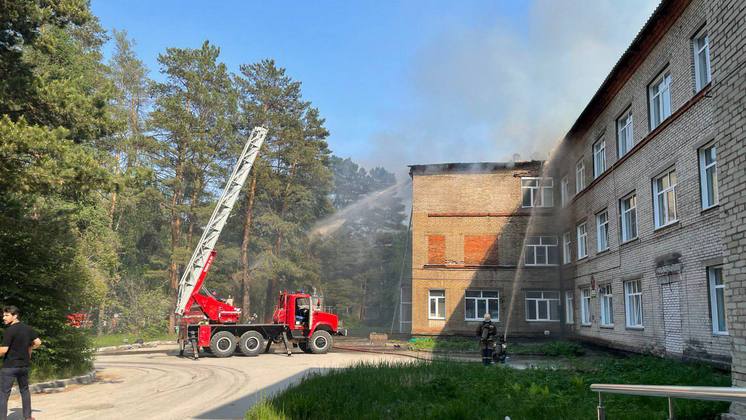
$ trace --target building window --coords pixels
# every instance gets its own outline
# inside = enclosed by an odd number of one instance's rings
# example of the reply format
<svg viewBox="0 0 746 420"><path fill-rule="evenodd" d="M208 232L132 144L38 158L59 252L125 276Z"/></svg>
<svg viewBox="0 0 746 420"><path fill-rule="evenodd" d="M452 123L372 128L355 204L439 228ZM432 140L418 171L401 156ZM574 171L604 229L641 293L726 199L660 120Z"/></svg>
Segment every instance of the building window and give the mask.
<svg viewBox="0 0 746 420"><path fill-rule="evenodd" d="M621 230L622 242L629 242L637 237L636 203L636 194L633 193L620 200Z"/></svg>
<svg viewBox="0 0 746 420"><path fill-rule="evenodd" d="M709 42L709 38L707 32L703 30L695 36L693 40L695 69L695 83L697 92L701 90L706 85L711 81L710 59Z"/></svg>
<svg viewBox="0 0 746 420"><path fill-rule="evenodd" d="M553 207L553 178L521 178L521 186L523 199L522 202L522 207Z"/></svg>
<svg viewBox="0 0 746 420"><path fill-rule="evenodd" d="M626 320L626 326L633 328L643 328L643 316L642 297L641 280L633 280L624 283Z"/></svg>
<svg viewBox="0 0 746 420"><path fill-rule="evenodd" d="M429 290L429 319L445 319L445 290Z"/></svg>
<svg viewBox="0 0 746 420"><path fill-rule="evenodd" d="M591 297L590 288L582 288L581 291L581 325L591 325L591 316L590 305Z"/></svg>
<svg viewBox="0 0 746 420"><path fill-rule="evenodd" d="M526 238L526 246L524 259L525 265L536 266L557 265L559 260L558 255L558 245L557 238L553 236L530 236Z"/></svg>
<svg viewBox="0 0 746 420"><path fill-rule="evenodd" d="M602 138L595 143L594 143L593 147L594 179L599 177L606 169L605 143L604 138Z"/></svg>
<svg viewBox="0 0 746 420"><path fill-rule="evenodd" d="M596 215L596 219L597 247L597 251L599 252L607 250L609 247L609 226L608 211L604 210Z"/></svg>
<svg viewBox="0 0 746 420"><path fill-rule="evenodd" d="M587 235L586 222L577 225L577 251L578 257L577 255L578 260L587 257Z"/></svg>
<svg viewBox="0 0 746 420"><path fill-rule="evenodd" d="M614 322L613 309L613 301L612 286L610 284L599 287L600 305L601 325L609 327L613 326Z"/></svg>
<svg viewBox="0 0 746 420"><path fill-rule="evenodd" d="M656 177L653 182L654 200L654 211L655 227L658 228L668 225L677 221L676 200L675 190L677 182L677 177L675 169L671 169Z"/></svg>
<svg viewBox="0 0 746 420"><path fill-rule="evenodd" d="M708 267L709 287L710 303L712 322L713 334L728 334L726 322L724 298L724 285L722 277L722 267Z"/></svg>
<svg viewBox="0 0 746 420"><path fill-rule="evenodd" d="M562 178L561 183L561 187L560 191L561 195L561 206L564 207L568 202L570 197L569 190L569 181L567 176L566 176Z"/></svg>
<svg viewBox="0 0 746 420"><path fill-rule="evenodd" d="M573 294L571 291L565 292L565 324L574 324L574 303Z"/></svg>
<svg viewBox="0 0 746 420"><path fill-rule="evenodd" d="M650 128L652 130L659 126L667 117L671 115L671 103L670 94L671 76L669 72L665 71L649 86Z"/></svg>
<svg viewBox="0 0 746 420"><path fill-rule="evenodd" d="M567 232L563 234L563 264L568 264L572 261L571 248L571 232Z"/></svg>
<svg viewBox="0 0 746 420"><path fill-rule="evenodd" d="M700 168L700 179L702 202L703 210L712 207L718 204L718 185L717 164L716 147L713 143L704 147L699 150Z"/></svg>
<svg viewBox="0 0 746 420"><path fill-rule="evenodd" d="M585 167L582 158L576 165L576 194L581 192L585 187Z"/></svg>
<svg viewBox="0 0 746 420"><path fill-rule="evenodd" d="M465 293L465 320L470 321L481 320L485 313L490 313L492 321L499 321L499 291L487 291L467 290Z"/></svg>
<svg viewBox="0 0 746 420"><path fill-rule="evenodd" d="M618 157L621 157L631 150L634 145L633 130L633 118L631 109L628 109L617 121L617 135Z"/></svg>
<svg viewBox="0 0 746 420"><path fill-rule="evenodd" d="M526 321L559 321L559 292L537 291L526 291Z"/></svg>

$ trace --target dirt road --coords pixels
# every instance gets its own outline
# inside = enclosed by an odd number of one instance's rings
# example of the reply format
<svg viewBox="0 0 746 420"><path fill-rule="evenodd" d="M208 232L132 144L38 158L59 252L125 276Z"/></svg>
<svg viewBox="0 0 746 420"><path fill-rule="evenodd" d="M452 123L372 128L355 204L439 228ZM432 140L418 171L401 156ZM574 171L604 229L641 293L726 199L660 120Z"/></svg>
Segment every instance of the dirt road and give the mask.
<svg viewBox="0 0 746 420"><path fill-rule="evenodd" d="M413 360L399 356L352 352L335 352L324 355L294 353L292 358L280 353L266 354L256 357L235 356L230 358L203 357L198 361L175 356L175 346L160 346L157 352L97 356L96 364L98 381L91 385L71 387L58 394L32 394L33 415L37 420L53 419L241 419L246 410L256 402L295 383L308 374L352 365L362 361L396 361L409 362ZM17 396L10 400L11 419L21 419L20 401Z"/></svg>

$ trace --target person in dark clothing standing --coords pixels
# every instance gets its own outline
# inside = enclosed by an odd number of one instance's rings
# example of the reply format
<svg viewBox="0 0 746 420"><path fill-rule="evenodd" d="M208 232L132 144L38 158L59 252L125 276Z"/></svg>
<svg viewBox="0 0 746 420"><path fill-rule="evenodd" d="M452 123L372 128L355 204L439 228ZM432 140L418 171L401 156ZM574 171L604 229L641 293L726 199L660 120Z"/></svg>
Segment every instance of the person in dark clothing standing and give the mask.
<svg viewBox="0 0 746 420"><path fill-rule="evenodd" d="M30 420L32 413L30 395L28 385L30 362L32 350L37 348L41 345L41 341L34 330L19 320L20 310L14 306L5 306L3 310L3 321L6 327L0 347L0 354L3 358L2 368L0 368L0 414L0 420L6 420L8 401L14 380L18 381L22 402L24 419Z"/></svg>
<svg viewBox="0 0 746 420"><path fill-rule="evenodd" d="M490 313L485 313L483 322L482 322L477 329L477 335L480 340L480 347L482 354L482 361L484 365L488 365L492 364L492 354L495 347L495 342L497 334L497 327L492 323Z"/></svg>

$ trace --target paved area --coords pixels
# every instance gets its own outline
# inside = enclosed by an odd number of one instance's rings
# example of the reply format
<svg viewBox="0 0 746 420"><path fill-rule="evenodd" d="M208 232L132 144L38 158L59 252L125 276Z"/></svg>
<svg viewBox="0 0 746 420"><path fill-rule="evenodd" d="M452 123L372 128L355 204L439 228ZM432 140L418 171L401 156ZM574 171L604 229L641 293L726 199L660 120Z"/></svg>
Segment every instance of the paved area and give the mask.
<svg viewBox="0 0 746 420"><path fill-rule="evenodd" d="M390 354L338 351L323 355L295 353L290 358L281 353L264 354L257 357L236 356L229 358L202 357L197 361L177 357L175 344L123 354L97 356L96 365L98 381L91 385L72 386L60 393L32 395L33 416L39 420L54 419L240 419L248 408L258 401L300 381L304 376L367 361L393 361L412 362L413 358ZM9 419L21 419L20 398L12 397L9 406L11 413Z"/></svg>

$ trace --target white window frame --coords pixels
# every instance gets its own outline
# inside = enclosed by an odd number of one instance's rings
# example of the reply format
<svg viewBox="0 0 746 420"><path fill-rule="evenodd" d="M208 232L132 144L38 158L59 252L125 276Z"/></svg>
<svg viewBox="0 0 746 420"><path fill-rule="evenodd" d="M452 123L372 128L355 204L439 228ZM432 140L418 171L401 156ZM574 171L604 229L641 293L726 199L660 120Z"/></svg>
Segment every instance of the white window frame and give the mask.
<svg viewBox="0 0 746 420"><path fill-rule="evenodd" d="M581 192L585 187L585 168L583 158L576 164L576 189L575 193L577 194Z"/></svg>
<svg viewBox="0 0 746 420"><path fill-rule="evenodd" d="M556 262L551 262L550 253L553 250L550 248L555 248L554 251L558 261L559 257L559 247L557 237L553 236L528 236L526 239L526 247L524 251L524 264L527 266L555 266L559 264ZM542 250L544 257L541 262L539 257L540 249ZM530 243L538 239L537 243Z"/></svg>
<svg viewBox="0 0 746 420"><path fill-rule="evenodd" d="M606 284L599 287L598 294L600 298L600 325L604 327L614 327L613 295L612 284Z"/></svg>
<svg viewBox="0 0 746 420"><path fill-rule="evenodd" d="M563 234L563 264L568 264L572 262L571 247L572 249L571 242L571 232L568 231Z"/></svg>
<svg viewBox="0 0 746 420"><path fill-rule="evenodd" d="M704 28L693 37L692 42L694 57L695 81L695 91L698 92L706 86L711 80L710 52L709 43L709 38L707 30ZM704 73L703 71L702 67L704 67Z"/></svg>
<svg viewBox="0 0 746 420"><path fill-rule="evenodd" d="M565 324L574 324L574 297L572 291L565 291Z"/></svg>
<svg viewBox="0 0 746 420"><path fill-rule="evenodd" d="M714 266L712 267L707 267L710 303L712 326L713 335L728 335L725 302L725 286L722 275L722 266ZM720 320L720 315L722 312L722 326Z"/></svg>
<svg viewBox="0 0 746 420"><path fill-rule="evenodd" d="M623 243L631 241L638 237L638 228L636 208L636 193L634 192L622 198L619 205L620 211L621 238ZM625 202L629 202L629 206L625 206Z"/></svg>
<svg viewBox="0 0 746 420"><path fill-rule="evenodd" d="M598 178L601 175L606 171L606 161L605 142L605 138L601 137L598 141L593 144L593 161L594 179Z"/></svg>
<svg viewBox="0 0 746 420"><path fill-rule="evenodd" d="M588 326L592 324L590 304L591 302L591 291L589 287L581 289L581 325Z"/></svg>
<svg viewBox="0 0 746 420"><path fill-rule="evenodd" d="M464 317L465 321L480 321L483 319L484 313L490 313L493 321L498 322L500 318L499 297L499 291L495 290L472 290L466 289L464 296L465 305L464 310ZM471 318L467 317L467 306L469 305L469 301L474 301L475 317ZM480 313L479 306L480 301L484 303L485 310ZM479 292L479 296L469 296L469 294L475 294ZM494 296L485 296L485 293L494 294Z"/></svg>
<svg viewBox="0 0 746 420"><path fill-rule="evenodd" d="M642 283L641 279L624 282L625 310L625 315L626 327L630 328L639 329L644 328L644 318L642 288Z"/></svg>
<svg viewBox="0 0 746 420"><path fill-rule="evenodd" d="M526 291L524 296L525 300L525 317L528 322L559 322L559 315L560 291L549 291L533 290L531 291ZM540 311L539 309L540 305L546 305L546 317L542 319L539 315ZM529 318L529 305L534 305L536 318L534 319ZM529 297L529 293L540 293L541 297ZM552 312L551 307L555 305L556 318L552 318Z"/></svg>
<svg viewBox="0 0 746 420"><path fill-rule="evenodd" d="M560 196L561 200L561 207L565 207L569 201L570 196L569 191L569 180L567 176L564 176L561 180Z"/></svg>
<svg viewBox="0 0 746 420"><path fill-rule="evenodd" d="M609 219L608 210L604 208L604 210L596 214L596 236L597 252L601 252L605 251L609 249Z"/></svg>
<svg viewBox="0 0 746 420"><path fill-rule="evenodd" d="M678 221L676 193L676 189L678 178L675 167L672 167L662 173L654 178L652 183L653 187L654 221L656 229L664 227L674 223ZM667 178L668 183L668 187L658 187L658 181ZM673 200L673 216L669 215L672 206L671 197ZM676 178L676 182L672 182L672 175Z"/></svg>
<svg viewBox="0 0 746 420"><path fill-rule="evenodd" d="M648 86L649 104L650 130L652 131L657 127L667 118L671 115L671 94L670 90L672 79L669 70L665 70Z"/></svg>
<svg viewBox="0 0 746 420"><path fill-rule="evenodd" d="M429 314L428 319L435 320L445 320L446 316L445 299L445 289L432 289L428 291L428 312ZM440 309L442 309L443 316L439 316Z"/></svg>
<svg viewBox="0 0 746 420"><path fill-rule="evenodd" d="M522 206L524 208L530 208L534 207L541 208L546 208L553 207L553 178L549 177L521 177ZM528 194L530 203L527 206L523 199L527 196L525 195Z"/></svg>
<svg viewBox="0 0 746 420"><path fill-rule="evenodd" d="M702 208L707 209L718 205L719 201L719 197L717 162L717 149L715 143L713 142L699 149L700 184L701 200ZM712 150L712 161L707 164L708 152ZM711 192L712 199L709 197ZM707 181L711 178L711 182Z"/></svg>
<svg viewBox="0 0 746 420"><path fill-rule="evenodd" d="M622 114L622 116L617 119L617 149L618 157L620 158L629 152L634 146L634 139L633 134L634 130L632 109L630 108Z"/></svg>
<svg viewBox="0 0 746 420"><path fill-rule="evenodd" d="M582 222L576 226L577 246L577 259L580 260L588 256L587 237L587 226L586 222Z"/></svg>

